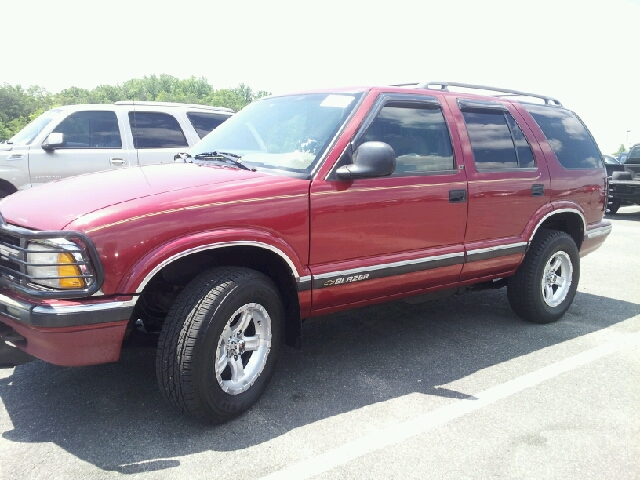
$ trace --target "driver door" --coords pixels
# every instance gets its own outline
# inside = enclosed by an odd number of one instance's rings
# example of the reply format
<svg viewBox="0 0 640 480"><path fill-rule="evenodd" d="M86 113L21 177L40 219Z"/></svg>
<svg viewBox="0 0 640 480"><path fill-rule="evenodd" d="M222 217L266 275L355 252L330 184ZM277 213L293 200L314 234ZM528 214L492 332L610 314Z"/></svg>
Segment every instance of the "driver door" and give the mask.
<svg viewBox="0 0 640 480"><path fill-rule="evenodd" d="M454 282L458 279L464 260L464 237L467 215L465 171L457 161L463 158L461 152L453 150L450 133L454 128L436 97L410 95L386 94L381 96L351 143L354 148L367 141L381 141L391 145L396 155L396 170L389 177L358 179L343 181L335 177L335 169L325 178L314 180L311 186L311 232L310 269L312 273L312 310L322 314L342 305L352 305ZM336 166L346 161L341 157Z"/></svg>

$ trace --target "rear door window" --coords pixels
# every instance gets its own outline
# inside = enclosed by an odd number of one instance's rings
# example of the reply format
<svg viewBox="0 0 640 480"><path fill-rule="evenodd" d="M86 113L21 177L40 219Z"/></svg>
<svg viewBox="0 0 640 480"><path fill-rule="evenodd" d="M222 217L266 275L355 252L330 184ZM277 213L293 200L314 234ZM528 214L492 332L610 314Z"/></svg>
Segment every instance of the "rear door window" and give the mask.
<svg viewBox="0 0 640 480"><path fill-rule="evenodd" d="M561 165L568 169L589 169L602 168L602 156L593 138L579 118L572 112L563 108L539 105L530 105L522 104L534 119L542 131Z"/></svg>
<svg viewBox="0 0 640 480"><path fill-rule="evenodd" d="M169 114L157 112L139 112L129 112L129 119L133 135L134 147L138 149L166 148L179 147L189 147L186 138L176 118Z"/></svg>
<svg viewBox="0 0 640 480"><path fill-rule="evenodd" d="M187 116L200 138L204 137L227 119L229 116L225 116L208 113L198 112L188 112Z"/></svg>
<svg viewBox="0 0 640 480"><path fill-rule="evenodd" d="M535 160L529 143L515 120L508 111L500 109L461 109L470 139L477 171L488 170L524 168L535 168Z"/></svg>
<svg viewBox="0 0 640 480"><path fill-rule="evenodd" d="M56 133L63 133L65 140L65 148L80 148L84 149L111 148L117 149L122 147L121 137L115 112L111 111L81 111L70 114L52 131Z"/></svg>

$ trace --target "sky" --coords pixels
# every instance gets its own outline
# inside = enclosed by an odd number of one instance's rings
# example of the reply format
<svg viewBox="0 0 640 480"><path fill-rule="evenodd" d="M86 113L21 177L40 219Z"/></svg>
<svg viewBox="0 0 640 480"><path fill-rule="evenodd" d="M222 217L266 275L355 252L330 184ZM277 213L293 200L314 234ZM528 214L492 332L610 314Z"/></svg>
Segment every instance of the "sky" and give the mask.
<svg viewBox="0 0 640 480"><path fill-rule="evenodd" d="M72 86L91 89L100 84L116 84L154 74L169 74L179 78L205 77L214 88L230 88L244 82L253 89L279 93L314 88L402 83L432 80L472 83L522 90L552 96L577 113L589 127L603 153L612 153L622 144L640 143L640 67L637 59L640 48L640 0L465 0L409 1L289 0L235 1L183 0L176 2L123 1L93 2L70 0L46 1L5 0L0 6L5 53L0 61L0 84L39 85L54 93Z"/></svg>

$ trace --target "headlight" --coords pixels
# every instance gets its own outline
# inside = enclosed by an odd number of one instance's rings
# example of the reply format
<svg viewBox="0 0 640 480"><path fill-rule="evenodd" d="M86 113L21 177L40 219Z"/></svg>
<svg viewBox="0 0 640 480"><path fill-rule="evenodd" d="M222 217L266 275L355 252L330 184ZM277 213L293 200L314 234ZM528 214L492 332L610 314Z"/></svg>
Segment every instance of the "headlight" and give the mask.
<svg viewBox="0 0 640 480"><path fill-rule="evenodd" d="M81 247L75 243L65 239L49 239L29 242L27 246L27 272L30 282L40 285L57 289L84 289L91 286L95 278L93 270Z"/></svg>

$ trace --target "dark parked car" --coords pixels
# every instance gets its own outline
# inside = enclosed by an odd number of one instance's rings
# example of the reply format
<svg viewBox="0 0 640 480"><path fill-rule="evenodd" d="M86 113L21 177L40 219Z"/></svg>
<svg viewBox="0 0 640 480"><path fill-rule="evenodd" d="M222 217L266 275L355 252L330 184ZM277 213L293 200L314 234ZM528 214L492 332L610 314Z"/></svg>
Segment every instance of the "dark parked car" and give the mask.
<svg viewBox="0 0 640 480"><path fill-rule="evenodd" d="M624 171L624 166L619 162L617 158L611 155L603 155L604 164L608 177L612 176L613 172L618 171Z"/></svg>
<svg viewBox="0 0 640 480"><path fill-rule="evenodd" d="M614 171L609 182L609 189L607 209L609 213L614 214L618 211L621 206L628 205L640 204L640 144L636 144L629 151L625 160L622 171Z"/></svg>
<svg viewBox="0 0 640 480"><path fill-rule="evenodd" d="M619 163L624 164L628 155L628 152L622 152L618 155L617 159Z"/></svg>
<svg viewBox="0 0 640 480"><path fill-rule="evenodd" d="M156 370L161 392L174 407L205 421L224 422L249 408L265 390L283 343L300 346L301 322L308 317L411 296L447 295L506 286L509 303L516 315L535 323L558 321L571 305L578 287L581 257L600 247L612 228L604 218L606 175L597 145L581 120L552 97L470 85L461 86L518 95L540 103L526 103L509 96L486 96L449 92L448 87L462 84L418 84L319 91L261 98L225 122L174 163L135 167L72 178L18 193L0 201L0 340L11 340L4 346L58 365L74 366L118 361L124 339L136 330L158 337Z"/></svg>

